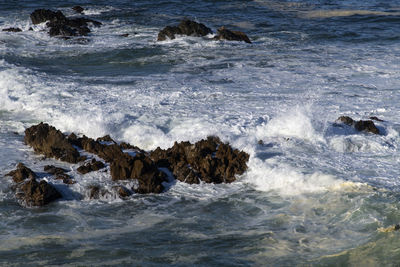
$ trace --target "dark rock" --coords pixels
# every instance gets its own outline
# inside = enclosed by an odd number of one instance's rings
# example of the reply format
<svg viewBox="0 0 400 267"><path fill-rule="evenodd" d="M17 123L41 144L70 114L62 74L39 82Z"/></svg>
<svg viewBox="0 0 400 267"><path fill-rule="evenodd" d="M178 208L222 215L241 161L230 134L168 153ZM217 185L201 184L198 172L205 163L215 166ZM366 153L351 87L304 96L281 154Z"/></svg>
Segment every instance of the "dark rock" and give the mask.
<svg viewBox="0 0 400 267"><path fill-rule="evenodd" d="M42 206L47 204L57 199L62 197L60 193L50 184L43 180L39 182L36 181L36 179L30 179L23 183L18 186L17 191L17 197L21 199L27 206Z"/></svg>
<svg viewBox="0 0 400 267"><path fill-rule="evenodd" d="M56 21L56 20L60 21L64 21L67 19L66 18L62 12L60 11L55 12L51 10L45 9L38 9L31 13L30 17L32 21L33 24L39 24L48 21Z"/></svg>
<svg viewBox="0 0 400 267"><path fill-rule="evenodd" d="M2 29L2 31L7 32L21 32L23 31L19 28L15 28L11 27L12 28L8 28Z"/></svg>
<svg viewBox="0 0 400 267"><path fill-rule="evenodd" d="M358 131L363 131L375 134L380 134L380 132L378 128L375 125L372 120L362 121L364 120L356 121L351 118L347 116L342 116L337 119L337 120L347 125L352 126Z"/></svg>
<svg viewBox="0 0 400 267"><path fill-rule="evenodd" d="M31 27L27 30L29 31L33 31L33 28Z"/></svg>
<svg viewBox="0 0 400 267"><path fill-rule="evenodd" d="M194 144L187 142L175 143L173 147L166 150L158 148L149 155L159 167L165 167L169 168L178 180L189 183L198 183L201 181L208 183L229 183L235 181L235 175L243 174L247 167L247 162L249 158L248 154L232 148L229 144L223 143L216 137L208 137L208 140L202 140Z"/></svg>
<svg viewBox="0 0 400 267"><path fill-rule="evenodd" d="M345 116L340 116L337 120L347 125L352 126L355 122L351 117Z"/></svg>
<svg viewBox="0 0 400 267"><path fill-rule="evenodd" d="M68 171L62 168L56 167L52 165L47 165L45 166L44 167L44 171L50 174L56 175L61 174L63 174Z"/></svg>
<svg viewBox="0 0 400 267"><path fill-rule="evenodd" d="M363 121L361 120L359 121L357 121L354 126L356 130L360 131L364 131L369 132L375 134L380 134L380 132L378 128L375 125L372 120Z"/></svg>
<svg viewBox="0 0 400 267"><path fill-rule="evenodd" d="M400 225L398 224L396 224L394 228L395 232L396 231L400 230Z"/></svg>
<svg viewBox="0 0 400 267"><path fill-rule="evenodd" d="M107 135L96 139L97 142L108 142L117 143L109 136L111 135Z"/></svg>
<svg viewBox="0 0 400 267"><path fill-rule="evenodd" d="M371 116L370 118L369 116L369 119L381 122L384 122L384 120L380 119L379 118L375 116Z"/></svg>
<svg viewBox="0 0 400 267"><path fill-rule="evenodd" d="M124 37L128 37L129 35L127 32L126 34L122 34L119 36Z"/></svg>
<svg viewBox="0 0 400 267"><path fill-rule="evenodd" d="M243 41L247 43L251 43L251 42L247 35L244 33L240 31L234 31L226 29L223 25L222 28L221 26L217 31L217 36L214 37L214 39L219 40L238 41Z"/></svg>
<svg viewBox="0 0 400 267"><path fill-rule="evenodd" d="M167 37L170 39L175 39L175 35L183 35L200 37L212 33L211 29L205 26L204 24L185 19L186 20L182 20L178 26L168 26L159 32L157 41L163 41L167 39Z"/></svg>
<svg viewBox="0 0 400 267"><path fill-rule="evenodd" d="M47 157L53 157L57 159L71 163L76 163L82 159L79 153L68 141L68 140L60 131L53 127L47 124L41 123L25 130L25 143L31 146L35 151L35 152L43 154Z"/></svg>
<svg viewBox="0 0 400 267"><path fill-rule="evenodd" d="M78 13L81 13L82 14L84 10L85 9L80 6L75 6L71 8L73 9L71 10L73 10Z"/></svg>
<svg viewBox="0 0 400 267"><path fill-rule="evenodd" d="M5 175L8 176L12 176L13 181L16 183L18 183L23 181L26 179L34 179L36 178L36 174L30 169L23 164L24 163L20 163L17 165L17 169L12 171Z"/></svg>
<svg viewBox="0 0 400 267"><path fill-rule="evenodd" d="M90 172L99 170L105 167L105 166L101 161L97 161L94 159L92 159L92 161L81 166L77 169L78 172L82 174L85 174Z"/></svg>

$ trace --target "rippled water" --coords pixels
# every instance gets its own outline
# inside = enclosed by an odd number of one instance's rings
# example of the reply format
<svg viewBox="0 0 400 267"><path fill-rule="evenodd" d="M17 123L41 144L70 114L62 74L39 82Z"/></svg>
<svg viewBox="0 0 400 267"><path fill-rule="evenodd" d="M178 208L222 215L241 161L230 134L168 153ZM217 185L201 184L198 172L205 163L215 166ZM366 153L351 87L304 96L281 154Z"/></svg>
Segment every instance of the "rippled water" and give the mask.
<svg viewBox="0 0 400 267"><path fill-rule="evenodd" d="M399 233L382 231L400 222L399 148L400 56L399 40L400 4L396 1L267 1L79 1L38 1L26 0L0 4L0 28L21 27L22 33L0 32L0 215L0 265L5 266L106 266L110 265L135 266L177 265L220 266L312 265L331 266L394 266L398 261ZM87 187L94 184L110 189L114 185L108 173L78 174L77 166L42 158L23 143L23 133L26 128L41 121L46 122L67 133L75 132L95 138L109 134L116 140L129 142L147 150L171 147L175 141L197 141L209 135L215 135L250 154L249 170L234 183L226 185L192 185L176 182L160 195L134 195L126 201L111 194L99 200L89 200ZM36 8L57 8L69 16L76 16L70 8L77 4L83 5L87 16L103 23L102 27L93 29L87 41L49 38L43 25L32 25L28 15ZM57 187L64 199L41 208L26 208L19 205L12 193L10 177L3 176L21 161ZM221 25L248 33L252 43L213 41L208 38L184 37L157 43L157 34L164 26L177 24L184 16L202 22L214 31ZM382 135L360 133L349 127L336 125L335 120L343 114L358 120L376 116L385 121L376 123ZM70 170L78 184L67 186L43 173L43 165L53 164Z"/></svg>

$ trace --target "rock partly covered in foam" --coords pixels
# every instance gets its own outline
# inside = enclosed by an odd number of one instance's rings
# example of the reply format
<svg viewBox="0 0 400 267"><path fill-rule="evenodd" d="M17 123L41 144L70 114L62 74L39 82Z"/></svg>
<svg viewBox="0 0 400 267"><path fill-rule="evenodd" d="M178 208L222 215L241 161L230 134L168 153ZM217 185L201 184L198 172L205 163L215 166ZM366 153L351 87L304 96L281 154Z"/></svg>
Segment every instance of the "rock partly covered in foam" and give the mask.
<svg viewBox="0 0 400 267"><path fill-rule="evenodd" d="M25 143L33 148L35 152L40 153L48 157L53 157L57 159L71 163L76 163L84 159L80 154L60 131L55 128L44 123L40 123L25 130Z"/></svg>
<svg viewBox="0 0 400 267"><path fill-rule="evenodd" d="M193 184L202 181L208 183L230 183L236 180L236 175L243 174L246 170L249 157L247 153L232 148L229 144L221 142L218 137L209 137L194 144L187 142L175 143L173 147L165 150L158 148L148 154L139 148L126 143L117 144L109 135L95 140L86 136L78 137L72 133L67 137L55 128L43 123L27 128L25 139L26 143L32 146L36 152L68 162L75 163L84 159L75 147L80 148L99 157L109 164L112 181L127 180L138 180L138 187L134 190L138 193L160 193L164 191L163 182L167 181L166 174L159 169L166 168L180 181ZM96 171L106 166L101 162L94 159L79 167L77 171L83 174L92 171ZM53 166L48 166L47 171L56 175L67 181L71 180L62 170ZM97 186L90 195L97 195L102 190L96 190ZM119 194L124 196L130 191L119 190Z"/></svg>
<svg viewBox="0 0 400 267"><path fill-rule="evenodd" d="M183 35L199 37L207 35L212 33L212 30L204 25L205 24L195 22L195 21L185 19L180 22L178 26L168 26L161 30L158 35L158 41L163 41L167 39L167 37L170 39L175 39L175 35Z"/></svg>
<svg viewBox="0 0 400 267"><path fill-rule="evenodd" d="M6 175L12 176L15 183L14 189L16 190L16 196L27 206L42 206L47 204L59 198L61 198L61 194L55 189L56 188L42 179L39 183L36 179L37 175L30 169L23 164L19 163L16 170L14 170Z"/></svg>
<svg viewBox="0 0 400 267"><path fill-rule="evenodd" d="M375 134L380 134L380 132L378 128L377 128L372 120L368 120L364 121L362 120L356 121L351 118L351 117L346 116L342 116L337 119L337 120L347 125L352 126L358 131L363 131Z"/></svg>
<svg viewBox="0 0 400 267"><path fill-rule="evenodd" d="M217 30L217 36L214 37L214 39L218 40L237 41L243 41L247 43L251 43L251 42L247 35L244 33L240 31L234 31L227 29L223 26Z"/></svg>
<svg viewBox="0 0 400 267"><path fill-rule="evenodd" d="M36 9L30 16L33 24L37 24L42 23L47 21L46 25L49 29L49 36L60 36L64 37L77 36L84 36L90 33L91 31L89 28L89 22L95 26L101 26L101 23L97 21L82 17L78 18L68 18L60 11L54 11L46 9Z"/></svg>
<svg viewBox="0 0 400 267"><path fill-rule="evenodd" d="M183 182L199 184L202 181L208 183L230 183L236 180L235 176L242 174L246 171L249 157L247 153L232 148L229 144L221 142L219 138L215 137L209 137L205 140L198 141L194 144L187 142L175 143L173 147L166 150L158 148L151 153L151 158L155 161L158 166L169 168L177 179Z"/></svg>

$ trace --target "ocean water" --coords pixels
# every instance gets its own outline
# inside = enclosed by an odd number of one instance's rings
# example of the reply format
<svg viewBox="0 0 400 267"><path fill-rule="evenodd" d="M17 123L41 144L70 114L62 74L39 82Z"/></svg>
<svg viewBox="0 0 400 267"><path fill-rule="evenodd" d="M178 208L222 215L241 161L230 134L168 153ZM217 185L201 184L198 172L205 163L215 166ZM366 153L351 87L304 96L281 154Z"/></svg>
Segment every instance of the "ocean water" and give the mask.
<svg viewBox="0 0 400 267"><path fill-rule="evenodd" d="M380 230L400 223L400 26L400 2L379 0L237 1L210 0L194 1L58 1L0 1L0 29L19 26L24 32L16 33L0 32L0 266L280 266L396 266L400 261L400 232ZM78 166L43 158L23 143L24 129L42 121L48 123L66 133L73 132L95 138L109 134L116 140L128 142L147 150L171 147L175 141L197 141L210 135L217 135L224 141L250 154L248 171L231 184L209 184L191 185L179 182L171 183L163 194L135 195L124 201L114 195L108 195L98 200L89 199L87 186L96 185L111 189L115 185L106 171L79 175L76 170ZM83 5L86 16L104 23L101 28L93 28L87 42L77 39L66 40L48 37L44 25L32 25L28 15L37 8L59 9L68 16L77 16L70 8L77 4ZM3 176L21 161L61 190L63 199L41 208L26 208L19 204L10 188L11 178ZM202 38L181 36L173 40L157 42L157 34L164 26L176 24L185 17L204 23L214 31L221 26L246 32L253 44L210 40L213 35ZM336 125L336 118L344 114L357 120L375 116L385 121L375 123L383 134L375 135L356 131L350 127ZM69 169L78 183L68 186L43 173L43 165L51 164Z"/></svg>

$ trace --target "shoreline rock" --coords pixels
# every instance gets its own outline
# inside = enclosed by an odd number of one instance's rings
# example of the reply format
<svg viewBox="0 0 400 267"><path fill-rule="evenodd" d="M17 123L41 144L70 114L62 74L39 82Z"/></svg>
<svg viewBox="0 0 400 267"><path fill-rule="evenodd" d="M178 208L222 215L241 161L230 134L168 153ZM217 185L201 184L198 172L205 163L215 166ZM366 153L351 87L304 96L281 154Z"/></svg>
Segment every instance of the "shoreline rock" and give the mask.
<svg viewBox="0 0 400 267"><path fill-rule="evenodd" d="M344 116L340 116L337 120L347 125L352 126L358 131L362 131L371 133L376 134L380 134L380 132L378 128L377 128L372 120L368 120L364 121L362 120L356 121L351 118L352 117Z"/></svg>
<svg viewBox="0 0 400 267"><path fill-rule="evenodd" d="M236 41L243 41L247 43L251 43L251 42L247 35L244 33L240 31L234 31L227 29L223 26L217 30L217 36L214 37L215 40L219 40Z"/></svg>
<svg viewBox="0 0 400 267"><path fill-rule="evenodd" d="M212 30L204 25L205 24L195 22L195 21L190 20L186 19L180 22L177 26L167 26L158 33L158 36L157 41L164 41L168 38L172 40L173 39L175 39L175 35L183 35L199 37L205 36L212 33Z"/></svg>

